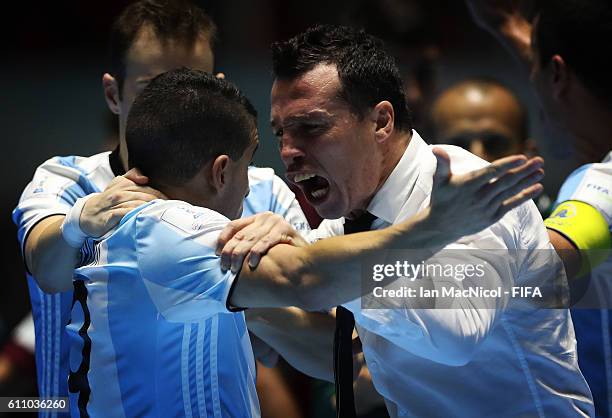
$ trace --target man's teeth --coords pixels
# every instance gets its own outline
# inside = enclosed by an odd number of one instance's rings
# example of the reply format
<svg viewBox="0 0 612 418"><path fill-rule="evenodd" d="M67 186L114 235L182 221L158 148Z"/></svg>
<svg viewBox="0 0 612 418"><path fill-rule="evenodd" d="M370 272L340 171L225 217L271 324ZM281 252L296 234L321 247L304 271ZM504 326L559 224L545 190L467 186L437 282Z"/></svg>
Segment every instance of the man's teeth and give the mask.
<svg viewBox="0 0 612 418"><path fill-rule="evenodd" d="M294 182L301 182L312 178L315 177L315 174L309 174L303 173L305 174L299 174L295 175L294 180Z"/></svg>
<svg viewBox="0 0 612 418"><path fill-rule="evenodd" d="M319 189L312 192L311 193L312 197L316 198L320 198L324 196L327 192L327 188L322 188L324 189Z"/></svg>

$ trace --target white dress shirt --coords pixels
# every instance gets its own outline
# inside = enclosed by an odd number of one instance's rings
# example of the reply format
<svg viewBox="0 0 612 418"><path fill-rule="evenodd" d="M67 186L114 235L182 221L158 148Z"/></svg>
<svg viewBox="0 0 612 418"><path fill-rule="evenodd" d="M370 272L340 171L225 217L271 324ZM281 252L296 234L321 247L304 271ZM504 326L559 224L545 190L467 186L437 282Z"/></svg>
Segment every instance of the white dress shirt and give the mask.
<svg viewBox="0 0 612 418"><path fill-rule="evenodd" d="M506 300L485 302L486 309L475 309L469 299L456 309L413 309L404 298L391 309L362 309L359 298L345 305L354 314L366 361L376 388L383 396L392 417L569 417L594 415L590 391L578 367L574 332L569 311L565 309L512 309L512 301ZM445 248L452 249L475 249L522 250L519 257L492 257L486 276L490 286L509 286L533 283L551 265L539 262L536 249L553 249L534 202L528 202L513 210L492 226L476 234L465 237ZM372 228L380 229L407 219L429 204L436 161L429 145L414 130L412 138L403 156L389 177L370 203L367 210L377 217ZM468 172L486 165L485 161L458 147L442 145L450 156L452 173ZM318 238L343 233L343 220L325 220L315 233Z"/></svg>

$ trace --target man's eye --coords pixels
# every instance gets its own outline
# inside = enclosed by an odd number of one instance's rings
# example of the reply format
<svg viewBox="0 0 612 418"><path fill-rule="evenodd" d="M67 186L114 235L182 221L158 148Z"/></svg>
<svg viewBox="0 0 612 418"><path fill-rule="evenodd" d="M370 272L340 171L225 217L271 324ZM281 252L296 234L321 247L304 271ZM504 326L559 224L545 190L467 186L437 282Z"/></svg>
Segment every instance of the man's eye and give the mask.
<svg viewBox="0 0 612 418"><path fill-rule="evenodd" d="M327 125L305 125L302 127L302 131L307 135L311 135L311 136L324 134L323 133L327 131Z"/></svg>
<svg viewBox="0 0 612 418"><path fill-rule="evenodd" d="M278 130L274 132L273 131L274 136L279 137L279 138L283 136L284 132L283 129L280 129Z"/></svg>

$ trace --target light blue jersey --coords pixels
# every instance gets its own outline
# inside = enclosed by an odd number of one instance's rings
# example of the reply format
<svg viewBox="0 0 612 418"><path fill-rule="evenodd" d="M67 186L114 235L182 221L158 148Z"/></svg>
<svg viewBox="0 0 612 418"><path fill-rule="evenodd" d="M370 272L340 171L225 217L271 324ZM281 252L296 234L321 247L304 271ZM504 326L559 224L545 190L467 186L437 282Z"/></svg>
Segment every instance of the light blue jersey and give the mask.
<svg viewBox="0 0 612 418"><path fill-rule="evenodd" d="M578 359L580 367L591 389L597 417L612 417L612 309L572 309L572 314L577 342ZM585 165L574 171L566 180L562 186L556 201L555 206L567 200L576 200L585 202L596 208L604 217L608 223L609 229L612 235L612 151L602 162ZM586 297L592 300L599 300L602 307L612 307L612 256L591 272L590 285Z"/></svg>
<svg viewBox="0 0 612 418"><path fill-rule="evenodd" d="M18 228L18 239L23 249L28 234L37 223L52 215L65 215L80 197L103 190L114 177L107 152L87 158L81 157L55 157L42 164L36 171L33 179L24 190L17 207L13 212L13 220ZM35 353L37 369L37 381L40 398L67 397L68 359L69 345L64 328L69 321L73 295L72 291L49 295L42 292L28 271L27 278L34 322L35 336ZM40 417L55 417L68 415L41 410Z"/></svg>
<svg viewBox="0 0 612 418"><path fill-rule="evenodd" d="M70 376L71 396L72 416L111 417L168 417L175 416L198 417L259 417L259 407L255 386L255 364L243 312L229 311L228 299L236 274L221 271L219 258L214 252L218 235L229 220L216 212L177 201L155 201L136 209L126 216L114 231L91 247L88 263L76 270L75 303L72 313L72 322L67 328L71 338L71 369L80 371Z"/></svg>
<svg viewBox="0 0 612 418"><path fill-rule="evenodd" d="M113 173L109 159L112 153L107 152L88 157L55 157L42 164L36 171L33 179L24 190L17 207L13 212L13 220L18 228L18 238L22 248L31 229L44 218L54 215L66 215L77 199L92 193L104 190L115 176L122 173ZM73 300L73 291L49 295L44 294L28 271L27 278L35 327L37 376L40 397L68 397L69 345L65 328L70 320L70 312ZM250 192L244 204L243 217L262 211L270 211L280 214L297 229L304 232L308 231L308 224L294 195L280 178L275 175L272 169L250 167L249 173ZM41 412L40 417L63 415L58 413Z"/></svg>

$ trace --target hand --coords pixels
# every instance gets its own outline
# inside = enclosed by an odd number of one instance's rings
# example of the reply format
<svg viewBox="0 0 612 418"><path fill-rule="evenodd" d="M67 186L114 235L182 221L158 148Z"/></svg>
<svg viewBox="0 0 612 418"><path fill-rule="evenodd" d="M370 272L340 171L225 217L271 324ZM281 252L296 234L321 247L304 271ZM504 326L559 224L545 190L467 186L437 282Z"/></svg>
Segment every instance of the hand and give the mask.
<svg viewBox="0 0 612 418"><path fill-rule="evenodd" d="M486 30L496 30L503 26L507 23L518 18L525 19L522 11L526 6L526 2L519 0L467 0L466 4L476 24Z"/></svg>
<svg viewBox="0 0 612 418"><path fill-rule="evenodd" d="M216 253L221 256L221 266L224 271L231 268L231 272L238 272L243 263L244 259L248 256L249 267L254 268L258 265L261 258L270 248L281 243L302 246L308 245L297 231L280 215L269 212L264 212L259 214L230 222L219 235Z"/></svg>
<svg viewBox="0 0 612 418"><path fill-rule="evenodd" d="M468 0L467 5L476 24L496 37L518 60L521 65L529 72L533 64L533 52L531 47L532 25L526 16L529 8L532 6L531 2L518 0Z"/></svg>
<svg viewBox="0 0 612 418"><path fill-rule="evenodd" d="M136 169L132 169L122 176L115 177L104 191L90 198L84 205L79 221L81 230L90 237L100 237L116 226L127 213L139 206L155 199L167 199L162 193L150 187L143 186L148 183L148 178L139 173Z"/></svg>
<svg viewBox="0 0 612 418"><path fill-rule="evenodd" d="M464 174L452 174L450 170L450 160L448 155L442 148L433 148L437 161L437 166L434 174L429 217L432 225L450 235L454 235L458 238L478 232L496 222L509 211L540 194L543 190L543 186L537 182L543 178L543 159L539 157L528 159L524 156L512 156L500 159L483 168Z"/></svg>

